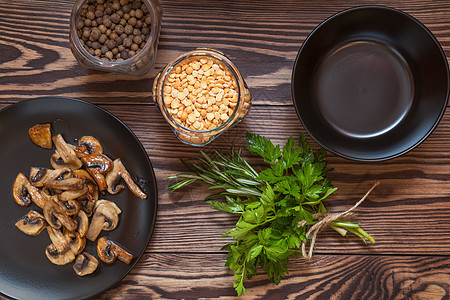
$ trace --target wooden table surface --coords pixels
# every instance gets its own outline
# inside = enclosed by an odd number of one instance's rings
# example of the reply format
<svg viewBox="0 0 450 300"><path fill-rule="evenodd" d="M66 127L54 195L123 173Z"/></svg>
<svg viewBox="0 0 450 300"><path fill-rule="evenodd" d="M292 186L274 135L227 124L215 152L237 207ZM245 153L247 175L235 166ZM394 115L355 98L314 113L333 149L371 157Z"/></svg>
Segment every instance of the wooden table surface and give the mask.
<svg viewBox="0 0 450 300"><path fill-rule="evenodd" d="M153 235L144 254L134 269L118 284L97 297L101 299L155 299L234 298L233 275L225 266L226 253L219 248L228 241L219 236L234 225L235 220L226 214L211 209L202 199L209 193L200 184L169 195L166 188L170 183L167 176L186 170L179 160L198 157L200 148L183 145L172 133L152 101L151 89L155 75L175 56L197 47L206 47L220 50L230 57L245 78L253 97L252 108L244 121L209 145L204 150L230 150L230 145L245 146L245 131L265 135L281 145L290 136L298 137L304 130L296 114L291 98L290 81L293 64L298 51L308 34L324 19L342 10L359 5L378 4L396 8L412 15L428 27L441 44L448 58L450 54L450 0L372 0L325 0L241 1L193 0L161 1L164 11L156 66L141 78L86 70L77 63L70 50L68 37L70 12L74 1L64 0L0 0L0 109L26 99L43 96L64 96L86 100L111 112L132 129L144 146L154 167L159 191L158 215ZM378 179L381 183L356 211L364 229L376 239L376 245L364 245L357 237L343 238L331 230L321 231L314 256L311 260L297 259L290 262L290 273L278 286L270 282L262 272L245 284L249 293L243 299L450 299L450 113L446 112L433 134L416 149L398 158L378 163L355 162L329 154L329 166L335 169L330 176L338 191L325 203L330 211L337 212L349 209ZM314 148L319 147L309 138Z"/></svg>

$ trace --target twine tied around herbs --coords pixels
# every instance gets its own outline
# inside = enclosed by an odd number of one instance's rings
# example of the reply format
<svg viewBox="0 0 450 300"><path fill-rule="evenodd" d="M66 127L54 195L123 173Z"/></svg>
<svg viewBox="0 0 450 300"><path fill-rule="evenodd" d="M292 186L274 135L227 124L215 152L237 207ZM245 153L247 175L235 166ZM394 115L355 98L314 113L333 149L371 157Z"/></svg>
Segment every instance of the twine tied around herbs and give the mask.
<svg viewBox="0 0 450 300"><path fill-rule="evenodd" d="M313 251L315 244L317 235L319 231L329 226L333 222L338 220L341 221L346 221L354 218L357 215L351 211L355 209L365 200L375 187L379 185L380 181L377 181L359 201L352 207L346 211L341 213L329 214L323 214L319 213L312 216L315 218L321 219L310 228L306 234L306 238L312 236L308 254L306 251L306 242L302 242L302 256L308 259L312 258ZM308 223L304 220L299 222L298 226L301 227L305 226Z"/></svg>

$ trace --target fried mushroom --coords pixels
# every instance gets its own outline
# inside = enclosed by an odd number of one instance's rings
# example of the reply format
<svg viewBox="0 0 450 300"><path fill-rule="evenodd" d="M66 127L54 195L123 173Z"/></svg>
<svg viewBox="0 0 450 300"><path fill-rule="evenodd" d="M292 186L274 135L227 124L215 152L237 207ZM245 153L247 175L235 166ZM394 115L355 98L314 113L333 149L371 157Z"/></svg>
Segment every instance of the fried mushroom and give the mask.
<svg viewBox="0 0 450 300"><path fill-rule="evenodd" d="M80 235L81 237L85 237L87 233L89 225L89 220L87 214L82 210L80 210L76 216L74 218L77 224L77 231Z"/></svg>
<svg viewBox="0 0 450 300"><path fill-rule="evenodd" d="M57 248L54 244L50 244L46 249L45 252L48 259L53 263L57 265L65 265L75 260L75 256L71 250L70 249L64 252L59 251Z"/></svg>
<svg viewBox="0 0 450 300"><path fill-rule="evenodd" d="M68 231L66 228L64 231L64 237L67 241L71 250L74 254L75 255L77 255L83 251L85 247L86 243L86 239L82 237L81 236L78 232L74 231Z"/></svg>
<svg viewBox="0 0 450 300"><path fill-rule="evenodd" d="M95 180L98 186L99 191L104 194L107 189L107 186L105 176L112 168L113 164L110 158L103 154L91 154L82 157L81 159L85 166L86 166L87 170L92 176Z"/></svg>
<svg viewBox="0 0 450 300"><path fill-rule="evenodd" d="M67 167L71 169L78 169L82 167L82 162L77 156L74 150L64 139L61 134L59 134L52 137L53 142L56 148L55 153L51 158L51 165L56 169L64 167Z"/></svg>
<svg viewBox="0 0 450 300"><path fill-rule="evenodd" d="M51 149L53 146L51 135L51 125L48 123L44 124L37 124L29 128L29 136L32 142L36 145L42 148L49 149Z"/></svg>
<svg viewBox="0 0 450 300"><path fill-rule="evenodd" d="M116 228L118 224L119 219L119 215L121 212L120 208L113 202L106 200L98 200L95 205L94 209L94 213L86 235L86 238L92 241L95 241L102 230L110 231Z"/></svg>
<svg viewBox="0 0 450 300"><path fill-rule="evenodd" d="M90 254L86 252L83 252L78 255L73 265L73 269L78 276L83 276L88 275L94 273L98 266L98 261L95 257Z"/></svg>
<svg viewBox="0 0 450 300"><path fill-rule="evenodd" d="M120 159L118 158L114 160L112 169L106 176L106 180L108 192L112 194L116 194L124 188L124 186L118 184L118 183L122 177L130 190L138 197L142 199L148 198L147 196L139 187L133 180Z"/></svg>
<svg viewBox="0 0 450 300"><path fill-rule="evenodd" d="M18 221L15 224L16 227L23 232L28 235L32 236L36 236L38 235L46 228L47 224L44 217L39 212L32 210L29 211L29 212Z"/></svg>
<svg viewBox="0 0 450 300"><path fill-rule="evenodd" d="M44 182L46 176L50 171L50 169L38 167L31 167L30 170L30 174L29 176L30 180L29 180L32 185L38 188L44 187L43 186L43 180Z"/></svg>
<svg viewBox="0 0 450 300"><path fill-rule="evenodd" d="M26 177L26 176L21 173L19 173L14 182L13 187L13 196L17 204L21 206L29 206L31 203L31 201L41 208L43 208L46 202L45 198L40 194L39 190L30 183Z"/></svg>
<svg viewBox="0 0 450 300"><path fill-rule="evenodd" d="M100 260L108 264L112 264L118 259L126 264L130 264L133 260L134 256L115 242L108 238L104 236L98 240L97 247L97 253Z"/></svg>
<svg viewBox="0 0 450 300"><path fill-rule="evenodd" d="M69 230L74 231L77 229L78 225L74 219L67 215L62 207L58 201L52 201L48 201L45 205L43 210L44 216L49 225L54 229L60 229L62 225Z"/></svg>
<svg viewBox="0 0 450 300"><path fill-rule="evenodd" d="M78 142L78 146L75 147L75 151L78 157L82 157L86 155L93 154L103 154L103 148L100 142L95 138L91 136L82 136Z"/></svg>
<svg viewBox="0 0 450 300"><path fill-rule="evenodd" d="M69 263L75 260L75 256L71 248L69 243L62 232L47 225L47 230L52 243L47 247L45 251L46 255L51 262L58 265L64 265Z"/></svg>
<svg viewBox="0 0 450 300"><path fill-rule="evenodd" d="M47 175L42 183L44 187L56 190L78 190L84 188L84 180L80 178L75 177L73 171L68 167L62 167L62 168L51 170Z"/></svg>

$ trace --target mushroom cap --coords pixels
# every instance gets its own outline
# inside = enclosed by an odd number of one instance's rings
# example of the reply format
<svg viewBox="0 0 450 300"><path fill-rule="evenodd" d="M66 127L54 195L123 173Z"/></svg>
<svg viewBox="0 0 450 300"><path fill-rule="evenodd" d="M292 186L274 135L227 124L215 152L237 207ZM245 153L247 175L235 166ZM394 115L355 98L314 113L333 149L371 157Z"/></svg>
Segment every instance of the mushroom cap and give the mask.
<svg viewBox="0 0 450 300"><path fill-rule="evenodd" d="M88 275L94 273L98 266L98 261L95 257L90 254L86 252L79 253L73 265L73 268L75 272L78 276L83 276Z"/></svg>
<svg viewBox="0 0 450 300"><path fill-rule="evenodd" d="M42 183L44 187L53 189L58 190L76 190L83 189L84 185L84 180L76 177L71 169L67 167L59 168L60 169L51 170L47 175Z"/></svg>
<svg viewBox="0 0 450 300"><path fill-rule="evenodd" d="M78 224L77 231L80 235L81 237L85 237L87 233L89 225L89 220L87 214L82 210L80 210L77 215L74 219L77 223Z"/></svg>
<svg viewBox="0 0 450 300"><path fill-rule="evenodd" d="M27 206L31 204L31 196L29 192L28 191L27 187L29 183L28 179L21 173L19 173L16 178L13 185L13 195L15 202L21 206Z"/></svg>
<svg viewBox="0 0 450 300"><path fill-rule="evenodd" d="M97 245L97 253L100 260L108 264L112 264L118 259L127 264L130 264L134 258L134 256L118 244L105 236L103 236L98 240Z"/></svg>
<svg viewBox="0 0 450 300"><path fill-rule="evenodd" d="M95 154L103 154L103 148L101 144L97 139L92 136L84 136L82 137L81 137L78 143L78 145L75 149L76 152L79 157L83 157L84 155Z"/></svg>
<svg viewBox="0 0 450 300"><path fill-rule="evenodd" d="M51 125L48 123L44 124L36 124L29 128L29 136L31 140L34 144L38 146L46 149L50 149L53 147L51 133Z"/></svg>
<svg viewBox="0 0 450 300"><path fill-rule="evenodd" d="M30 180L29 180L32 185L39 188L42 187L43 187L43 180L44 182L46 176L50 170L46 168L38 167L31 167L30 170L30 174L29 176Z"/></svg>
<svg viewBox="0 0 450 300"><path fill-rule="evenodd" d="M104 154L89 154L91 155L86 155L81 158L82 161L86 167L88 171L92 176L95 180L98 186L99 191L103 193L106 191L107 187L105 176L112 168L113 164L112 160Z"/></svg>
<svg viewBox="0 0 450 300"><path fill-rule="evenodd" d="M64 252L60 252L56 247L54 244L50 244L46 249L45 251L46 255L51 262L57 265L64 265L69 263L75 260L75 256L73 253L70 249Z"/></svg>
<svg viewBox="0 0 450 300"><path fill-rule="evenodd" d="M83 251L85 247L86 243L86 239L80 235L77 231L72 231L64 230L64 236L68 243L71 250L74 254L75 255L77 255Z"/></svg>
<svg viewBox="0 0 450 300"><path fill-rule="evenodd" d="M23 232L28 235L34 236L38 235L46 228L47 224L43 215L42 215L36 211L32 210L29 211L29 212L18 221L15 224L16 227Z"/></svg>
<svg viewBox="0 0 450 300"><path fill-rule="evenodd" d="M37 188L33 186L23 174L19 173L14 182L13 187L13 195L15 202L21 206L29 206L32 200L39 208L43 208L46 202L45 198L41 194Z"/></svg>
<svg viewBox="0 0 450 300"><path fill-rule="evenodd" d="M79 201L73 199L67 200L62 200L60 199L59 203L60 205L63 209L66 214L66 215L71 216L77 215L81 208L81 205ZM67 193L69 192L65 192L62 194Z"/></svg>
<svg viewBox="0 0 450 300"><path fill-rule="evenodd" d="M77 225L76 221L66 214L61 204L57 201L51 200L46 203L43 209L45 219L53 229L60 229L61 225L71 231L75 231L78 225Z"/></svg>
<svg viewBox="0 0 450 300"><path fill-rule="evenodd" d="M86 235L86 238L92 241L96 239L102 230L110 231L116 228L118 224L119 220L118 216L121 212L120 208L112 201L104 200L98 200L95 204L93 216Z"/></svg>

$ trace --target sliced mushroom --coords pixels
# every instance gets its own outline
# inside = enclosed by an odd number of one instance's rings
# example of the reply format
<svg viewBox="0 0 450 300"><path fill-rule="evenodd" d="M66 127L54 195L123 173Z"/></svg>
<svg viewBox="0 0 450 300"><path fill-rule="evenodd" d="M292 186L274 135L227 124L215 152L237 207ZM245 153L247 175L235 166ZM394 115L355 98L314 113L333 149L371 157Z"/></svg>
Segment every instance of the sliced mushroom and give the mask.
<svg viewBox="0 0 450 300"><path fill-rule="evenodd" d="M63 167L68 167L72 169L78 169L82 167L82 163L71 146L65 141L61 134L52 137L53 143L55 144L56 150L54 155L52 155L51 162L52 165L55 169Z"/></svg>
<svg viewBox="0 0 450 300"><path fill-rule="evenodd" d="M85 237L87 233L89 225L89 220L87 214L82 210L80 210L77 215L74 219L76 221L77 225L77 231L80 235L81 237Z"/></svg>
<svg viewBox="0 0 450 300"><path fill-rule="evenodd" d="M103 148L100 142L95 138L91 136L85 136L81 137L78 143L78 146L76 146L75 151L77 153L78 157L82 157L86 155L93 154L103 154Z"/></svg>
<svg viewBox="0 0 450 300"><path fill-rule="evenodd" d="M47 123L48 124L37 124L29 128L29 136L32 142L38 146L47 149L51 149L53 144L52 145L51 132L51 125Z"/></svg>
<svg viewBox="0 0 450 300"><path fill-rule="evenodd" d="M91 176L89 172L83 169L77 169L79 170L74 170L74 173L75 177L81 178L85 180L85 186L87 189L86 195L85 193L84 197L78 199L81 200L87 199L91 201L95 201L99 199L98 197L99 197L98 187L94 178Z"/></svg>
<svg viewBox="0 0 450 300"><path fill-rule="evenodd" d="M90 254L86 252L83 252L78 255L73 265L73 269L78 276L83 276L88 275L94 273L98 266L98 261L95 257Z"/></svg>
<svg viewBox="0 0 450 300"><path fill-rule="evenodd" d="M81 237L79 233L75 231L72 231L64 230L64 236L68 243L70 248L74 254L75 255L77 255L83 251L85 247L86 243L86 239L82 237Z"/></svg>
<svg viewBox="0 0 450 300"><path fill-rule="evenodd" d="M87 200L80 201L81 205L81 210L86 213L87 216L90 217L92 216L96 200L92 200L86 199Z"/></svg>
<svg viewBox="0 0 450 300"><path fill-rule="evenodd" d="M78 178L81 178L89 182L89 181L95 184L95 180L87 170L83 169L76 169L78 170L73 170L74 176Z"/></svg>
<svg viewBox="0 0 450 300"><path fill-rule="evenodd" d="M28 191L27 187L29 183L28 179L21 173L19 173L14 182L13 187L13 196L17 204L21 206L27 206L31 204L31 196L29 192Z"/></svg>
<svg viewBox="0 0 450 300"><path fill-rule="evenodd" d="M14 182L13 187L13 196L17 204L21 206L29 206L32 200L39 208L43 208L46 202L45 198L42 196L37 188L31 185L27 178L21 173L19 173Z"/></svg>
<svg viewBox="0 0 450 300"><path fill-rule="evenodd" d="M94 208L94 213L86 235L86 238L94 242L102 230L110 231L116 228L118 224L119 219L119 215L121 212L120 208L113 202L106 200L98 200Z"/></svg>
<svg viewBox="0 0 450 300"><path fill-rule="evenodd" d="M61 205L58 201L48 201L44 207L43 211L45 219L52 228L57 229L61 228L61 225L71 231L75 231L77 229L78 225L74 219L67 215Z"/></svg>
<svg viewBox="0 0 450 300"><path fill-rule="evenodd" d="M112 168L113 164L110 158L103 154L92 154L81 157L81 159L88 171L94 178L98 186L99 192L103 193L107 190L107 186L105 176Z"/></svg>
<svg viewBox="0 0 450 300"><path fill-rule="evenodd" d="M71 200L64 201L60 201L58 202L61 207L66 215L71 216L77 215L81 208L81 204L76 200L71 199Z"/></svg>
<svg viewBox="0 0 450 300"><path fill-rule="evenodd" d="M42 231L46 228L47 224L44 217L39 213L37 211L31 210L17 222L15 224L16 227L23 232L28 235L35 236L39 235Z"/></svg>
<svg viewBox="0 0 450 300"><path fill-rule="evenodd" d="M113 163L113 167L111 171L106 175L106 180L108 192L112 194L116 194L125 187L117 184L122 177L131 191L138 197L142 199L148 198L147 196L139 187L133 180L120 159L121 158L117 158Z"/></svg>
<svg viewBox="0 0 450 300"><path fill-rule="evenodd" d="M50 244L46 249L45 251L46 255L51 262L57 265L64 265L69 263L75 260L75 256L71 250L70 249L64 252L59 251L54 244Z"/></svg>
<svg viewBox="0 0 450 300"><path fill-rule="evenodd" d="M60 201L65 202L70 201L74 201L79 202L76 200L81 200L86 199L86 195L89 191L88 186L87 187L86 185L82 187L84 188L72 190L67 190L60 193L59 196Z"/></svg>
<svg viewBox="0 0 450 300"><path fill-rule="evenodd" d="M56 201L58 200L58 196L53 189L45 188L46 187L42 188L40 192L42 196L43 196L46 201L46 202L52 200Z"/></svg>
<svg viewBox="0 0 450 300"><path fill-rule="evenodd" d="M50 238L52 242L46 249L46 254L50 261L55 264L60 265L64 265L71 262L75 260L75 256L71 248L69 243L62 232L47 225L47 230Z"/></svg>
<svg viewBox="0 0 450 300"><path fill-rule="evenodd" d="M71 169L67 167L52 170L48 173L43 182L43 186L49 188L57 190L78 190L84 188L84 180L80 178L75 177Z"/></svg>
<svg viewBox="0 0 450 300"><path fill-rule="evenodd" d="M46 176L50 171L50 169L45 168L31 167L30 172L30 177L29 175L30 180L29 180L32 185L38 188L44 187L43 186L43 180L44 182Z"/></svg>
<svg viewBox="0 0 450 300"><path fill-rule="evenodd" d="M97 253L100 260L108 264L112 264L118 259L126 264L130 264L135 257L130 253L124 249L115 242L111 240L104 236L98 240L97 247Z"/></svg>

